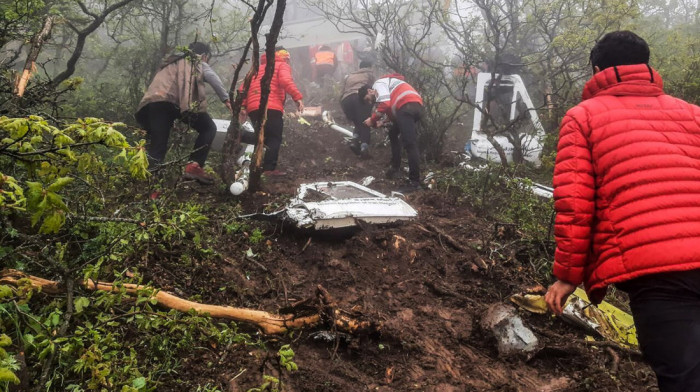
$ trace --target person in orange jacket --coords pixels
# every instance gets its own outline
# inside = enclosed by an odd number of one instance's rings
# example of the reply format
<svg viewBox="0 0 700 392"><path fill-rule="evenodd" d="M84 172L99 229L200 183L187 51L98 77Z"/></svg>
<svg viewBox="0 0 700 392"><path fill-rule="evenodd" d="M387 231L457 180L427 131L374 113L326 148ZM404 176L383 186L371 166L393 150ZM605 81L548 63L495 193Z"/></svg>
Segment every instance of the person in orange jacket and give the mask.
<svg viewBox="0 0 700 392"><path fill-rule="evenodd" d="M293 80L291 67L289 63L290 56L288 51L283 48L279 48L275 53L274 63L274 70L270 86L270 93L268 98L267 117L264 133L264 143L267 148L263 164L263 174L269 176L282 176L287 174L276 169L278 161L279 152L282 142L284 105L287 93L297 105L299 112L303 111L303 97ZM243 108L257 129L262 119L261 102L261 80L264 74L267 60L263 52L257 73L251 82L248 93L243 102ZM248 133L243 133L241 142L251 144L256 144L257 140L247 140Z"/></svg>
<svg viewBox="0 0 700 392"><path fill-rule="evenodd" d="M608 286L613 285L628 294L641 352L656 374L660 392L700 391L700 107L665 94L661 77L649 64L650 48L641 37L629 31L616 31L604 35L589 53L594 76L585 84L581 103L568 111L562 120L553 179L556 216L554 231L557 246L554 255L553 273L557 279L545 296L549 309L561 315L567 299L582 282L592 303L601 303Z"/></svg>
<svg viewBox="0 0 700 392"><path fill-rule="evenodd" d="M314 55L314 59L313 59L316 78L321 87L324 85L324 80L326 76L332 77L337 67L337 60L334 51L329 47L323 44Z"/></svg>

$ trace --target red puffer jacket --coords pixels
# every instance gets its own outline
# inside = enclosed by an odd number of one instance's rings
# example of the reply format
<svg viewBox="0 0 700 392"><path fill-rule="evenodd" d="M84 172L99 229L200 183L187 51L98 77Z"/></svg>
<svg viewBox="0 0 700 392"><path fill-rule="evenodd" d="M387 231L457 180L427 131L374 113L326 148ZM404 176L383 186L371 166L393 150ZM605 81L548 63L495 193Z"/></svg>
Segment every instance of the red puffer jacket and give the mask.
<svg viewBox="0 0 700 392"><path fill-rule="evenodd" d="M586 84L583 94L583 102L568 111L562 122L554 175L554 195L556 212L555 233L557 248L555 253L554 274L558 279L574 284L584 283L592 301L600 303L608 285L648 274L696 269L700 268L700 108L664 94L661 76L645 64L608 68L596 74Z"/></svg>
<svg viewBox="0 0 700 392"><path fill-rule="evenodd" d="M290 95L294 101L302 100L303 96L296 86L292 76L291 66L287 62L287 57L276 55L274 71L270 87L271 88L268 103L268 110L274 110L283 111L286 94ZM243 105L249 113L260 108L260 88L261 80L265 72L266 58L265 53L261 57L261 63L256 74L251 83L249 91Z"/></svg>

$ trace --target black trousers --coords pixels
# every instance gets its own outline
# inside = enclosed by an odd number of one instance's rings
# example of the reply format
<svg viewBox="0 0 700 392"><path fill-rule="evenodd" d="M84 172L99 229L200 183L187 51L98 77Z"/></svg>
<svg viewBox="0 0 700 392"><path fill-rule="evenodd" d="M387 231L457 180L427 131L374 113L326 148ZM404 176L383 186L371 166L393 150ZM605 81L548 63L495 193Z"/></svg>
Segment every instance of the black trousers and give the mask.
<svg viewBox="0 0 700 392"><path fill-rule="evenodd" d="M264 158L263 165L263 171L268 171L275 170L278 160L280 147L282 143L283 127L283 119L281 111L268 109L267 114L267 118L264 131L264 143L267 148ZM258 128L262 120L262 113L259 109L248 113L248 115L255 128ZM251 136L243 132L241 142L256 145L257 141ZM249 136L249 138L244 136Z"/></svg>
<svg viewBox="0 0 700 392"><path fill-rule="evenodd" d="M175 119L179 119L196 130L199 134L195 142L194 149L190 156L190 160L199 163L200 166L204 166L209 152L210 146L216 134L216 126L212 119L206 112L198 113L181 113L177 106L169 102L153 102L145 106L136 114L136 118L140 125L147 131L149 140L147 151L150 164L158 164L163 162L167 153L169 136Z"/></svg>
<svg viewBox="0 0 700 392"><path fill-rule="evenodd" d="M359 100L357 93L353 93L342 100L341 105L343 111L349 121L353 122L354 126L354 131L358 136L360 142L370 144L370 128L364 124L365 120L370 117L372 109L372 105L371 105Z"/></svg>
<svg viewBox="0 0 700 392"><path fill-rule="evenodd" d="M641 351L656 374L661 392L700 391L700 269L695 270L648 275L615 285L620 289L628 293Z"/></svg>
<svg viewBox="0 0 700 392"><path fill-rule="evenodd" d="M396 170L400 170L401 160L401 146L399 143L399 136L407 155L409 170L409 179L412 181L420 181L419 152L417 141L417 127L424 114L423 106L415 102L409 102L398 109L394 118L394 122L392 127L389 131L389 137L391 144L391 167Z"/></svg>

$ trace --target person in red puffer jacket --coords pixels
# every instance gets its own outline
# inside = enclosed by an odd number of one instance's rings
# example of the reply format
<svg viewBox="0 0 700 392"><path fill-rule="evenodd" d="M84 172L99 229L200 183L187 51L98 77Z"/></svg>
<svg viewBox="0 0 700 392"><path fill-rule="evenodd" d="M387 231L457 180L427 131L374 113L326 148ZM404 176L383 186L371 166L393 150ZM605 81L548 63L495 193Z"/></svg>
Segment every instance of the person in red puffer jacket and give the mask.
<svg viewBox="0 0 700 392"><path fill-rule="evenodd" d="M557 245L553 270L557 279L544 298L553 312L561 314L566 298L583 282L592 302L600 304L610 284L628 293L642 353L657 375L660 391L700 391L700 107L664 94L662 78L649 64L649 47L643 39L629 31L617 31L605 35L592 49L590 59L595 73L585 86L581 103L569 110L562 121L553 181L556 213L555 234Z"/></svg>
<svg viewBox="0 0 700 392"><path fill-rule="evenodd" d="M303 112L303 97L293 80L291 67L289 63L289 52L283 48L277 48L275 55L275 65L270 87L267 110L267 118L264 133L264 143L267 148L263 163L263 174L270 176L278 176L286 174L276 169L280 147L282 143L284 103L288 93L296 104L299 112ZM262 54L257 73L251 82L248 93L243 103L243 109L257 128L262 120L261 102L261 80L265 72L266 60L266 55ZM245 139L248 135L244 132L241 142L251 144L256 144L256 140Z"/></svg>

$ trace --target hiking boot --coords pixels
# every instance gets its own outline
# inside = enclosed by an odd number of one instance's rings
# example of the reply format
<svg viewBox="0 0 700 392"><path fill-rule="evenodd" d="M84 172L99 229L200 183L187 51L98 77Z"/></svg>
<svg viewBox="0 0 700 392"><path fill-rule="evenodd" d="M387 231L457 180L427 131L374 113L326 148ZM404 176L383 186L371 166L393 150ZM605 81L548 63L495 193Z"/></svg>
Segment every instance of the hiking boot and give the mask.
<svg viewBox="0 0 700 392"><path fill-rule="evenodd" d="M359 140L356 140L356 139L352 141L351 142L349 146L349 147L353 153L359 156L361 156L361 146Z"/></svg>
<svg viewBox="0 0 700 392"><path fill-rule="evenodd" d="M399 174L399 169L393 168L389 168L389 169L385 171L385 178L388 179L393 179L398 178Z"/></svg>
<svg viewBox="0 0 700 392"><path fill-rule="evenodd" d="M369 151L369 145L366 143L362 143L360 147L360 151L359 154L361 158L366 159L370 158Z"/></svg>
<svg viewBox="0 0 700 392"><path fill-rule="evenodd" d="M399 188L398 191L399 192L403 194L407 194L415 191L422 190L423 188L422 184L418 181L413 180L409 180L407 183Z"/></svg>
<svg viewBox="0 0 700 392"><path fill-rule="evenodd" d="M264 173L262 174L267 177L282 177L287 175L287 173L283 171L277 170L270 170L262 172Z"/></svg>
<svg viewBox="0 0 700 392"><path fill-rule="evenodd" d="M185 170L184 177L187 179L195 180L200 183L206 185L210 185L214 183L214 178L205 172L197 162L192 162L186 165Z"/></svg>

